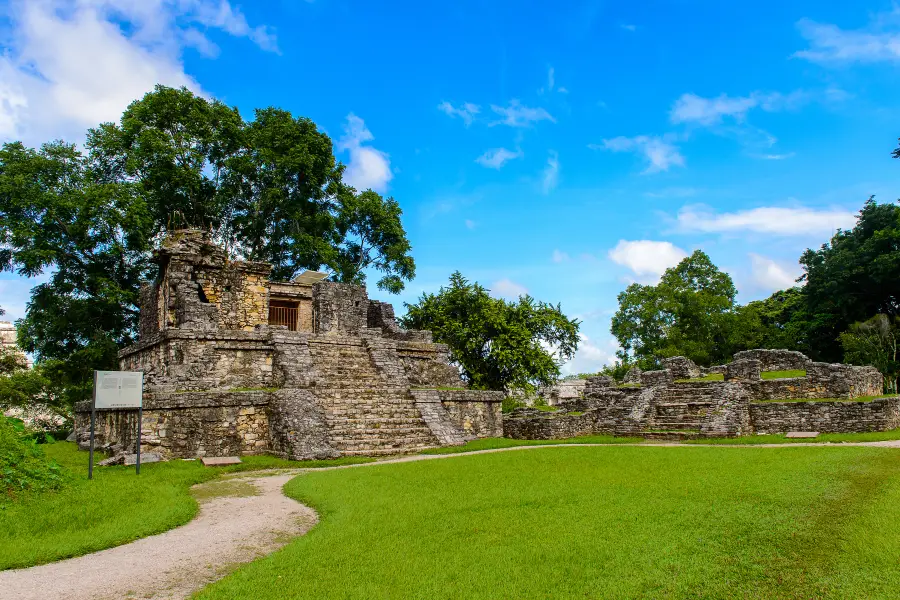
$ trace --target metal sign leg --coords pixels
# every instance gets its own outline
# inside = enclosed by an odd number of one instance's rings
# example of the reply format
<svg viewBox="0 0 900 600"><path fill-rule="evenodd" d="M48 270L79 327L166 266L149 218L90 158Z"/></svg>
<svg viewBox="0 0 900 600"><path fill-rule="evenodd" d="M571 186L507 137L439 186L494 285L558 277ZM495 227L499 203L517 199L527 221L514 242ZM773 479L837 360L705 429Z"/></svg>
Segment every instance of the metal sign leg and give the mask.
<svg viewBox="0 0 900 600"><path fill-rule="evenodd" d="M141 446L142 424L142 406L138 410L137 428L136 449L136 474L139 475L140 473L141 459Z"/></svg>

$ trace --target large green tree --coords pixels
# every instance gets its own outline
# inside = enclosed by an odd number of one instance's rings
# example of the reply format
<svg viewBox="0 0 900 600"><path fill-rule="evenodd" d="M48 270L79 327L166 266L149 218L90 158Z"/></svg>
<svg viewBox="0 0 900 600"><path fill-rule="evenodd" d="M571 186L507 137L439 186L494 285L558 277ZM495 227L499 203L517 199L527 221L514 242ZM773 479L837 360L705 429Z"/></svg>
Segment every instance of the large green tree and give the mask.
<svg viewBox="0 0 900 600"><path fill-rule="evenodd" d="M829 361L841 361L842 347L838 337L855 323L865 321L878 314L883 314L892 319L900 315L900 208L895 204L880 204L870 197L859 213L856 225L850 230L837 232L830 241L817 250L808 249L801 257L806 304L803 318L812 358Z"/></svg>
<svg viewBox="0 0 900 600"><path fill-rule="evenodd" d="M749 328L748 320L742 319L735 304L736 289L729 275L719 270L704 252L697 250L674 267L667 269L657 285L630 284L618 297L619 307L612 320L611 331L620 344L619 358L624 363L652 364L660 359L680 355L686 356L703 365L715 364L728 360L737 342L736 337L747 337L751 332L737 335L738 328Z"/></svg>
<svg viewBox="0 0 900 600"><path fill-rule="evenodd" d="M257 111L253 121L244 121L236 109L195 95L188 90L160 87L129 106L118 123L105 123L88 132L85 150L57 141L33 150L16 141L0 148L0 270L12 270L29 277L49 274L49 280L35 287L19 332L20 342L64 388L69 403L89 396L92 370L116 368L118 348L135 340L139 283L156 275L149 253L168 230L195 226L211 231L233 257L272 262L273 278L287 280L303 269L327 270L335 280L364 283L368 271L379 273L378 287L397 293L416 271L397 202L369 190L358 191L342 182L343 165L335 160L331 140L309 120L272 107Z"/></svg>
<svg viewBox="0 0 900 600"><path fill-rule="evenodd" d="M469 282L458 271L451 275L449 285L441 288L437 294L424 294L416 304L406 304L407 314L400 320L407 329L427 329L432 331L436 341L450 345L452 361L460 365L464 376L474 388L497 390L531 389L535 386L553 383L558 378L560 364L572 358L577 348L579 322L564 315L560 307L537 301L526 294L514 302L492 297L487 289L476 283Z"/></svg>

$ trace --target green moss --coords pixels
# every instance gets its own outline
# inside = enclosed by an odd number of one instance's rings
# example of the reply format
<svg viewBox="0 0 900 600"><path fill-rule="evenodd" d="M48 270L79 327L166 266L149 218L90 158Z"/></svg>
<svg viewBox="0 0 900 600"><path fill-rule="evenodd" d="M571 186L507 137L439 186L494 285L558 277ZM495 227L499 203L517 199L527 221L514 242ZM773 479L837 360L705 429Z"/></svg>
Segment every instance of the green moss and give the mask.
<svg viewBox="0 0 900 600"><path fill-rule="evenodd" d="M691 383L714 382L719 382L724 381L724 374L720 373L713 373L705 376L695 378L681 379L675 380L675 383Z"/></svg>
<svg viewBox="0 0 900 600"><path fill-rule="evenodd" d="M638 383L622 383L615 386L618 388L640 388L642 384Z"/></svg>

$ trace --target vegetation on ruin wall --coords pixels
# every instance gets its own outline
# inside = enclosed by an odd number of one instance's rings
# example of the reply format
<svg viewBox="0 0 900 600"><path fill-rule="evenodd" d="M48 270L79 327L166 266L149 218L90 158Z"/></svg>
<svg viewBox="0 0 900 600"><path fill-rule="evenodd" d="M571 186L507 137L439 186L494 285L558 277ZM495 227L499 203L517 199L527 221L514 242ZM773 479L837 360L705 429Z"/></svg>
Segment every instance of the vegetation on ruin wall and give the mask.
<svg viewBox="0 0 900 600"><path fill-rule="evenodd" d="M338 281L364 282L366 272L379 274L378 287L398 293L416 272L397 201L369 190L357 191L342 181L344 166L335 160L331 139L308 119L274 108L257 110L252 120L243 119L236 108L194 95L190 90L160 87L129 106L118 123L106 123L88 131L84 147L55 141L33 149L15 141L0 147L0 269L32 277L49 272L49 279L33 289L25 317L19 324L19 345L35 355L44 378L39 397L59 399L64 407L89 397L93 369L117 369L117 350L134 341L138 322L139 282L154 278L156 266L150 261L150 251L163 233L188 226L212 231L233 255L273 263L272 278L287 280L303 269L329 270Z"/></svg>
<svg viewBox="0 0 900 600"><path fill-rule="evenodd" d="M455 457L446 460L378 466L303 475L286 484L286 494L318 510L321 520L316 527L275 554L242 567L197 595L200 599L249 598L703 598L892 598L900 585L896 548L900 547L900 469L894 449L793 447L774 449L665 448L607 446L600 448L549 448Z"/></svg>
<svg viewBox="0 0 900 600"><path fill-rule="evenodd" d="M327 461L289 461L267 456L246 456L240 465L212 468L203 467L198 461L174 461L142 465L140 476L135 475L134 467L95 467L93 481L87 481L88 452L77 450L75 443L57 442L41 446L45 455L59 465L63 482L57 489L21 494L13 501L0 505L0 570L41 564L100 550L164 531L186 523L196 515L199 506L189 491L192 485L214 479L225 473L272 468L310 468L369 462L375 459L360 457L350 457Z"/></svg>
<svg viewBox="0 0 900 600"><path fill-rule="evenodd" d="M600 435L591 435L571 438L552 440L523 440L507 438L483 438L471 441L461 446L451 446L424 450L420 454L436 455L464 453L484 450L530 446L564 445L581 444L621 444L644 443L644 438L628 437L620 437Z"/></svg>
<svg viewBox="0 0 900 600"><path fill-rule="evenodd" d="M806 377L806 370L784 370L782 371L765 371L761 372L761 379L768 380L791 378ZM724 374L720 373L713 373L701 377L675 380L675 383L715 382L719 382L724 381Z"/></svg>
<svg viewBox="0 0 900 600"><path fill-rule="evenodd" d="M577 347L579 322L564 315L560 306L537 301L528 295L521 296L516 302L495 298L477 282L469 282L457 271L450 276L449 285L435 294L423 294L416 304L406 304L407 313L400 321L406 329L426 329L433 332L434 340L449 345L452 360L461 367L463 376L474 389L502 390L515 389L533 390L536 386L553 384L559 376L559 364L572 358ZM555 352L548 351L547 347L555 347Z"/></svg>

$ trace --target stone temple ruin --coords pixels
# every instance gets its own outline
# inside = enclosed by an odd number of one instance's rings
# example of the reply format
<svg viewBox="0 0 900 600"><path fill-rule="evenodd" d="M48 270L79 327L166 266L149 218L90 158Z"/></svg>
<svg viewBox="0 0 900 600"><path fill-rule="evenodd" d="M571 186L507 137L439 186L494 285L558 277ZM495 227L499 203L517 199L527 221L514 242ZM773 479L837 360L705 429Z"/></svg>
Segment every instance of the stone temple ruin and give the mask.
<svg viewBox="0 0 900 600"><path fill-rule="evenodd" d="M295 459L325 458L357 454L389 454L462 443L473 438L502 435L501 405L504 393L467 390L456 368L450 365L448 347L433 342L429 331L407 331L397 327L392 305L369 299L365 287L324 281L324 274L305 272L290 282L269 282L270 264L231 260L199 230L173 232L155 254L160 274L157 281L142 287L139 342L119 352L121 370L143 371L145 382L141 448L170 458L268 453ZM133 411L98 411L97 437L101 445L128 450L134 447L137 414ZM82 442L89 420L90 402L76 405L76 429Z"/></svg>
<svg viewBox="0 0 900 600"><path fill-rule="evenodd" d="M883 431L900 427L900 398L894 397L863 401L853 399L882 395L883 376L875 368L814 362L801 353L782 350L752 350L737 353L732 364L707 368L699 367L685 357L666 359L664 370L634 373L621 384L602 376L587 379L578 397L555 397L551 403L558 410L549 412L528 408L515 409L504 421L504 432L507 437L523 439L556 439L581 435L600 434L669 439L734 436L795 431L841 432ZM764 372L803 371L803 376L772 379L762 377ZM838 401L815 402L818 398Z"/></svg>

